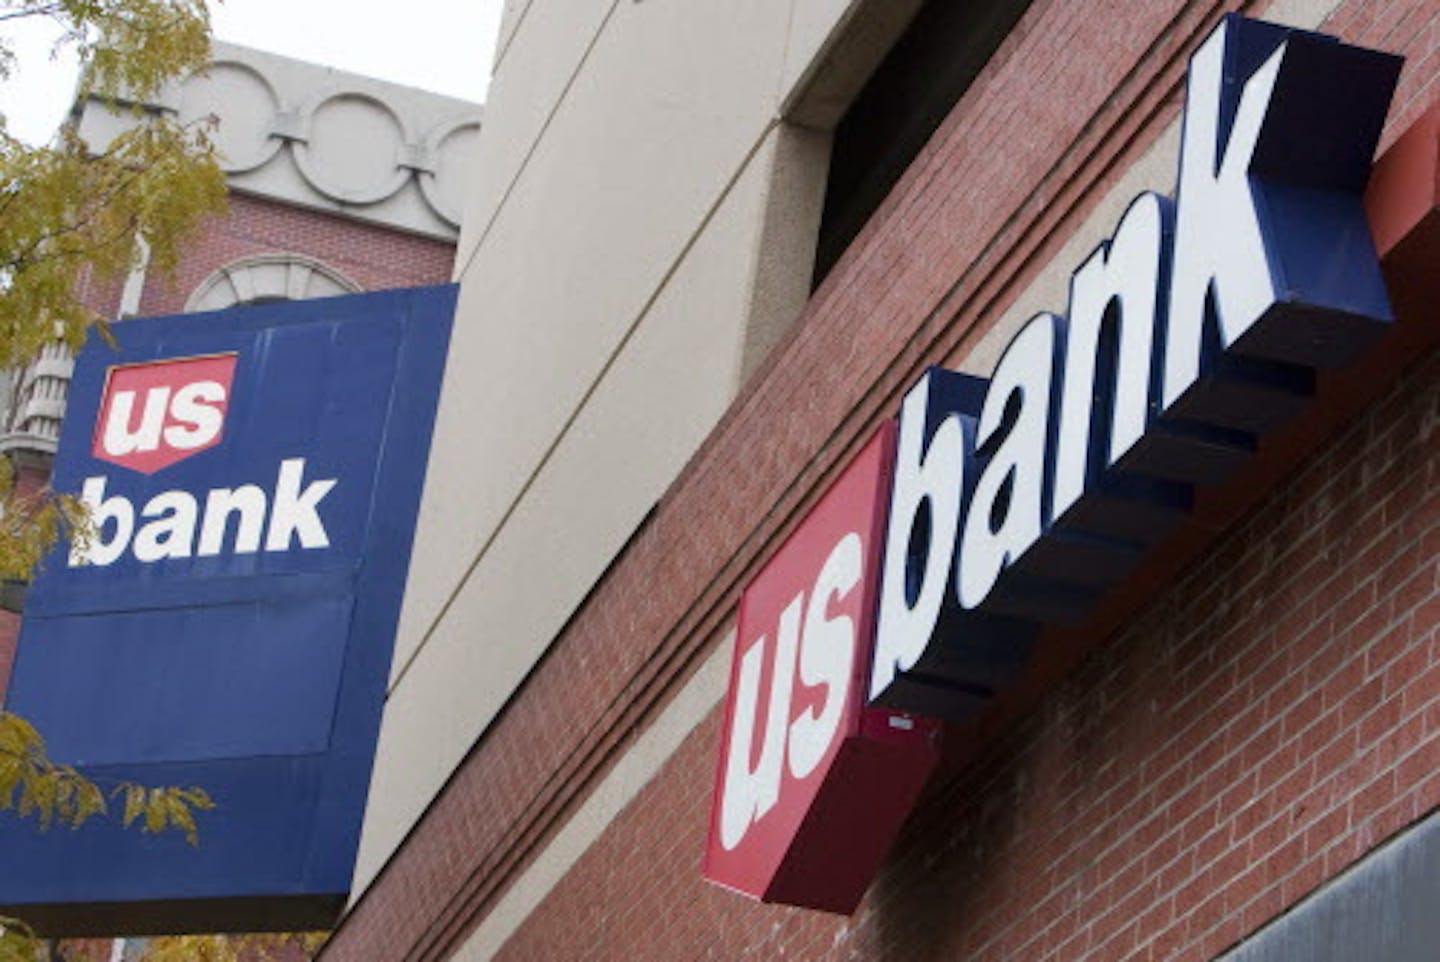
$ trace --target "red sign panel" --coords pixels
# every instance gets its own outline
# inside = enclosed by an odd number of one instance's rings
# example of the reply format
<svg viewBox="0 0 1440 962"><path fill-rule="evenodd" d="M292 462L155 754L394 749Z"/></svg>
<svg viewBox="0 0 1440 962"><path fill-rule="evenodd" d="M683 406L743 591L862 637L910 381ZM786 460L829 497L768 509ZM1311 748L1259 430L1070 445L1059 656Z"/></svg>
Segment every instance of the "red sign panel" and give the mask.
<svg viewBox="0 0 1440 962"><path fill-rule="evenodd" d="M895 433L893 424L887 424L857 457L745 591L740 602L737 639L705 861L705 875L709 880L762 900L845 913L853 912L938 759L939 722L865 705Z"/></svg>
<svg viewBox="0 0 1440 962"><path fill-rule="evenodd" d="M154 473L220 443L237 359L234 353L113 367L108 374L92 444L93 457L146 475Z"/></svg>

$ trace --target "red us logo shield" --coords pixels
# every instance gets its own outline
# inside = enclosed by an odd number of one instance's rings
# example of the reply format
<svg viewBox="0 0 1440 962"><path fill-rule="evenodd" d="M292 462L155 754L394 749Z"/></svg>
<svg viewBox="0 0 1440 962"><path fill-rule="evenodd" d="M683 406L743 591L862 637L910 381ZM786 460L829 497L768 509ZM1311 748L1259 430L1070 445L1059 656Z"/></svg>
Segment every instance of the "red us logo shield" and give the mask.
<svg viewBox="0 0 1440 962"><path fill-rule="evenodd" d="M152 474L218 444L222 437L237 357L234 353L112 367L109 371L92 442L93 457L145 474Z"/></svg>
<svg viewBox="0 0 1440 962"><path fill-rule="evenodd" d="M874 618L895 440L894 422L884 425L744 591L739 606L735 654L716 778L704 872L711 881L758 899L849 914L855 908L938 759L939 723L865 704L874 645Z"/></svg>

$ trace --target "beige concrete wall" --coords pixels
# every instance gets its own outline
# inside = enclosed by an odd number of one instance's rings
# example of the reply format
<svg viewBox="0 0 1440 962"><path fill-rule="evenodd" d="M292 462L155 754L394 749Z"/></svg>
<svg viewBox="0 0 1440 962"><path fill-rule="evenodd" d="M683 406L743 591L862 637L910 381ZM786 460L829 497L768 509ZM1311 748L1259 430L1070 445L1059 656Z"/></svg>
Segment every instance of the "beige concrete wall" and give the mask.
<svg viewBox="0 0 1440 962"><path fill-rule="evenodd" d="M876 0L699 0L681 4L602 0L513 0L507 7L457 262L461 294L404 608L356 881L357 893L370 881L732 400L742 381L805 304L828 155L828 133L787 122L782 111L840 41L857 8L893 6Z"/></svg>

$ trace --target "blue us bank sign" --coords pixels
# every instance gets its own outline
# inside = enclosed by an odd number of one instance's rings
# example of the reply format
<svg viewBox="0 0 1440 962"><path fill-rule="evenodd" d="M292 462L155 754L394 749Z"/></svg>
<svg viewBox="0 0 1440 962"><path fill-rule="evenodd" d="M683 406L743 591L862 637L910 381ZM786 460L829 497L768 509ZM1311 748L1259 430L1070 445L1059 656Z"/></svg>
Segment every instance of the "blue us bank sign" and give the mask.
<svg viewBox="0 0 1440 962"><path fill-rule="evenodd" d="M126 322L113 327L118 349L94 342L78 357L53 486L83 496L99 529L90 546L52 555L30 592L7 708L36 723L56 761L75 765L97 781L204 787L219 806L202 817L198 848L175 831L151 836L107 818L44 833L8 815L0 820L0 907L48 930L72 934L326 927L334 921L348 893L454 304L454 287L413 289Z"/></svg>

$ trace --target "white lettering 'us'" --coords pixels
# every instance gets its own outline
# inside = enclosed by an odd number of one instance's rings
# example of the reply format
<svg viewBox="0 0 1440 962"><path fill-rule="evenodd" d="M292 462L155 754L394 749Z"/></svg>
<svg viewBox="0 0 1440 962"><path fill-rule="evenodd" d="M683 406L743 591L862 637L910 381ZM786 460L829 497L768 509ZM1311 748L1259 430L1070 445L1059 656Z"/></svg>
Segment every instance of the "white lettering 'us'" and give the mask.
<svg viewBox="0 0 1440 962"><path fill-rule="evenodd" d="M725 768L720 817L720 841L727 851L737 847L751 825L767 814L779 802L783 772L787 765L793 777L802 780L814 772L832 745L843 718L855 654L856 626L849 616L826 617L830 602L844 598L859 584L863 571L863 546L858 534L851 532L840 539L829 554L810 593L808 606L804 592L794 597L781 614L773 654L773 670L758 758L752 768L763 663L772 646L763 634L741 657ZM791 720L797 662L802 687L825 688L824 702L818 712L811 708Z"/></svg>
<svg viewBox="0 0 1440 962"><path fill-rule="evenodd" d="M102 448L107 455L117 457L159 449L162 441L174 448L192 450L204 446L218 437L225 417L219 406L227 399L226 387L216 381L197 381L183 386L174 392L167 385L146 390L137 424L135 415L138 391L121 391L116 393L105 413L105 421L101 433Z"/></svg>
<svg viewBox="0 0 1440 962"><path fill-rule="evenodd" d="M202 500L189 492L174 489L154 495L137 511L134 503L122 495L106 496L107 477L93 476L84 480L81 495L96 529L89 546L71 550L69 565L111 565L131 550L136 560L146 564L168 559L215 556L224 552L228 543L233 554L268 552L287 551L296 541L301 549L327 548L331 542L318 507L338 482L338 478L304 481L305 458L287 459L280 464L272 496L257 485L210 489Z"/></svg>

